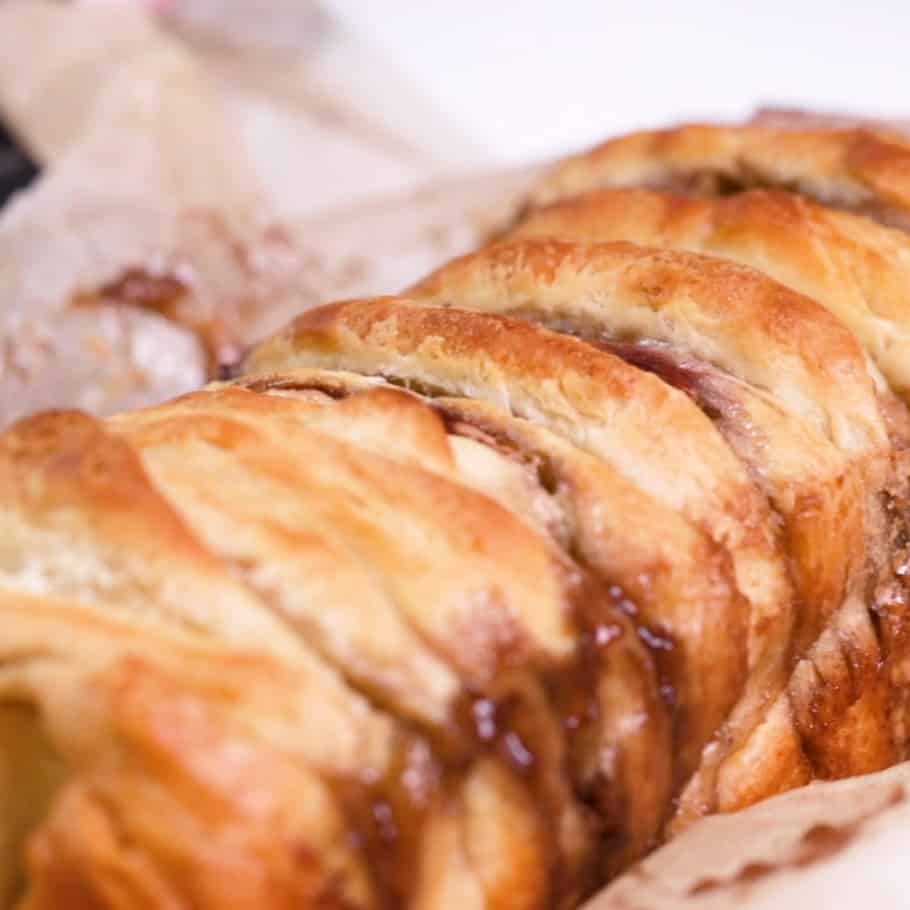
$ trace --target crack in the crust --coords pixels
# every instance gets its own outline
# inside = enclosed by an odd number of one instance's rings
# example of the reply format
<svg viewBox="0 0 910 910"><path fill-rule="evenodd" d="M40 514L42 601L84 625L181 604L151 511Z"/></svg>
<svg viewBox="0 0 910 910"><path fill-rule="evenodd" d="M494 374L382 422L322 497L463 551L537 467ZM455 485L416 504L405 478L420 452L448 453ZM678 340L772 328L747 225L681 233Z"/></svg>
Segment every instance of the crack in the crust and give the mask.
<svg viewBox="0 0 910 910"><path fill-rule="evenodd" d="M667 342L636 336L616 336L600 325L573 319L548 319L532 309L527 311L511 310L509 315L536 323L551 331L570 336L598 350L611 355L638 369L656 376L668 385L684 393L717 427L752 481L764 494L777 521L777 529L784 523L784 516L775 505L767 480L749 458L740 455L730 436L749 439L752 445L761 445L763 434L747 416L741 403L711 382L711 377L720 377L723 381L745 389L768 406L772 405L774 397L767 388L753 385L728 372L724 368L693 354L680 354Z"/></svg>
<svg viewBox="0 0 910 910"><path fill-rule="evenodd" d="M735 157L727 169L702 168L697 170L673 169L666 176L641 184L646 189L674 192L697 197L722 198L739 195L754 190L780 191L809 197L820 202L825 201L831 204L829 200L822 200L805 190L805 183L799 180L786 180L770 177L740 155Z"/></svg>

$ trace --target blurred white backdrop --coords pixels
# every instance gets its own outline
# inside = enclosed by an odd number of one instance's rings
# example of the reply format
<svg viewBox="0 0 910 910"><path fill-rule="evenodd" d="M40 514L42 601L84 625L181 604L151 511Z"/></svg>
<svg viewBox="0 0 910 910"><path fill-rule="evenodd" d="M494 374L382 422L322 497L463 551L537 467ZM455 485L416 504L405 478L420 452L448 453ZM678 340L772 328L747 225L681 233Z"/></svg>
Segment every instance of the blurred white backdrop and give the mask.
<svg viewBox="0 0 910 910"><path fill-rule="evenodd" d="M890 116L910 116L910 4L905 0L866 0L862 3L813 0L801 2L723 3L706 0L619 2L604 0L531 0L496 3L485 0L324 0L355 33L385 53L494 161L508 163L540 158L595 141L611 132L691 118L740 117L761 102Z"/></svg>

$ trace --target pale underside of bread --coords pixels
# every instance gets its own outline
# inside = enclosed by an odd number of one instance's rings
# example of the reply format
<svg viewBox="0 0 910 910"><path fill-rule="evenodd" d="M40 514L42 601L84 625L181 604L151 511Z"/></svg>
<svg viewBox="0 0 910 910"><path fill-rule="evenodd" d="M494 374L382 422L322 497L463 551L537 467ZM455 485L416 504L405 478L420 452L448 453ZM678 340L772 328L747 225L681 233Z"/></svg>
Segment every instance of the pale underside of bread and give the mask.
<svg viewBox="0 0 910 910"><path fill-rule="evenodd" d="M545 236L587 242L627 241L639 244L692 251L730 259L755 268L823 305L855 334L892 389L905 400L910 396L910 315L906 303L906 289L910 283L910 240L905 233L880 226L869 219L828 208L788 192L755 190L713 199L647 189L615 189L594 191L532 211L509 236L529 238Z"/></svg>
<svg viewBox="0 0 910 910"><path fill-rule="evenodd" d="M681 190L709 196L722 195L756 187L788 189L837 208L855 211L904 230L910 229L910 140L898 134L859 128L778 128L763 126L718 126L693 124L669 129L638 132L612 139L556 165L531 194L529 208L597 188L641 186Z"/></svg>

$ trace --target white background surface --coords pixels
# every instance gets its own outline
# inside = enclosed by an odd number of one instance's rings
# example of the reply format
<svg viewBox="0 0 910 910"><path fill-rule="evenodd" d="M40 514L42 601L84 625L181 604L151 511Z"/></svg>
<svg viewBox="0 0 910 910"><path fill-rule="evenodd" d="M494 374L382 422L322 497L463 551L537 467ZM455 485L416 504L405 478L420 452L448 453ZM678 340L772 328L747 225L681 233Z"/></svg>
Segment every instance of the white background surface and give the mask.
<svg viewBox="0 0 910 910"><path fill-rule="evenodd" d="M700 0L621 2L586 0L499 2L484 0L324 0L354 31L396 62L495 162L521 162L591 143L612 132L692 118L741 117L756 104L769 102L884 115L910 115L910 0L782 2L742 3Z"/></svg>

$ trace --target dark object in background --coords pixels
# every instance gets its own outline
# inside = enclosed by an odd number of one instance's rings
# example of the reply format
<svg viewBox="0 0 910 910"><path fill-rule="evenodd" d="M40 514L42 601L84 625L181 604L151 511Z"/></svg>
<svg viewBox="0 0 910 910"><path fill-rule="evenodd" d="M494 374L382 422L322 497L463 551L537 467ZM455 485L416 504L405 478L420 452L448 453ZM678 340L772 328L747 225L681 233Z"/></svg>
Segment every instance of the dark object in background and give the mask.
<svg viewBox="0 0 910 910"><path fill-rule="evenodd" d="M0 119L0 208L4 205L12 194L28 186L40 173L39 167L29 156L25 149L18 143L4 123Z"/></svg>

